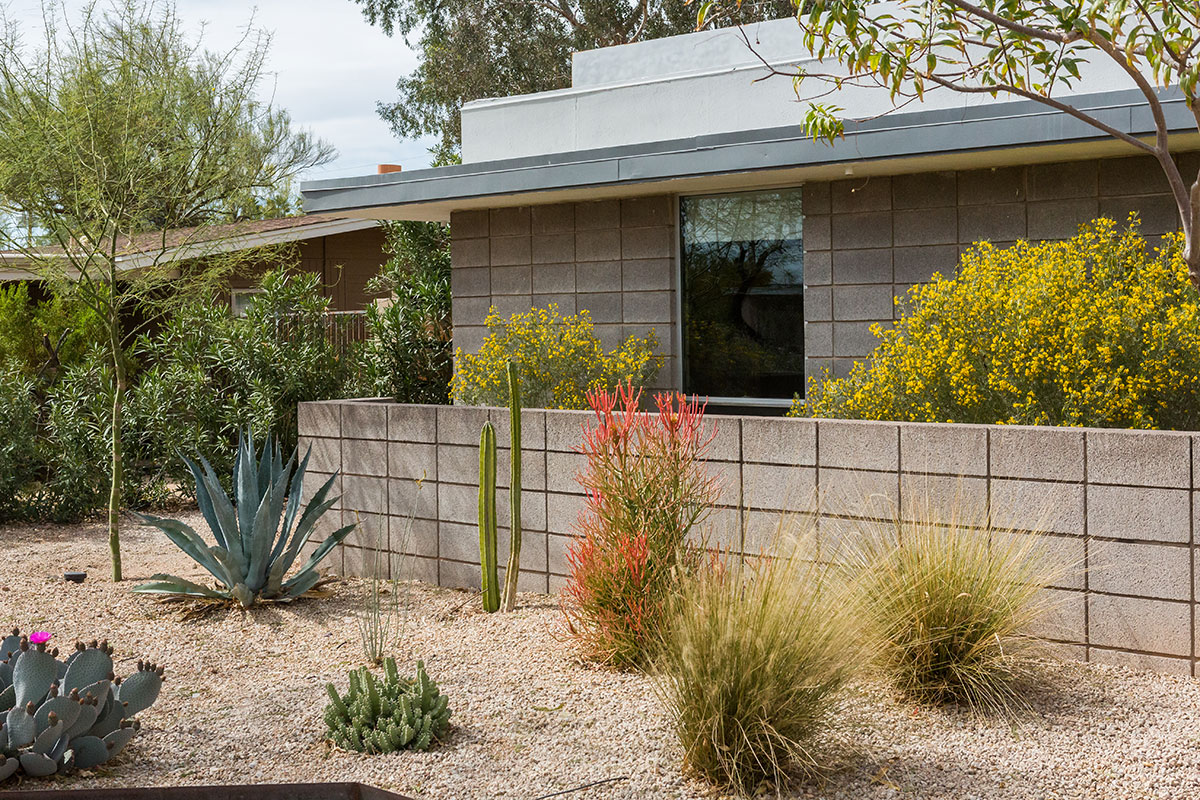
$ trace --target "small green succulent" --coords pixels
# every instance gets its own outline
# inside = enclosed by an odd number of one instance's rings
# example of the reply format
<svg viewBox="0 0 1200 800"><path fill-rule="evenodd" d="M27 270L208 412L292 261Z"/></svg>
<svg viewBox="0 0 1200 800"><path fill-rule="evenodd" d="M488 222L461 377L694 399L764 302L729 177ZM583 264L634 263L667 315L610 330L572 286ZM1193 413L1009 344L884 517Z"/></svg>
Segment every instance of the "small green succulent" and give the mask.
<svg viewBox="0 0 1200 800"><path fill-rule="evenodd" d="M355 527L352 523L333 532L316 549L299 570L288 579L287 574L312 535L319 520L339 498L328 496L338 474L334 474L321 486L303 510L301 500L309 453L297 465L295 451L285 465L279 447L268 434L260 453L256 448L251 434L239 436L239 449L232 480L238 502L234 506L209 463L201 457L199 464L184 458L196 480L196 499L217 544L211 546L189 526L179 521L147 515L139 515L145 522L163 531L179 548L217 579L217 587L205 586L176 576L160 574L133 590L137 592L229 600L248 608L259 600L290 601L310 590L321 579L316 567Z"/></svg>
<svg viewBox="0 0 1200 800"><path fill-rule="evenodd" d="M446 730L451 713L446 696L440 694L437 684L426 674L423 662L418 661L416 676L410 680L399 677L394 658L384 660L384 679L380 680L364 667L349 674L349 690L343 698L332 683L326 684L330 702L324 715L329 737L336 745L345 749L372 754L386 753L404 749L425 750Z"/></svg>

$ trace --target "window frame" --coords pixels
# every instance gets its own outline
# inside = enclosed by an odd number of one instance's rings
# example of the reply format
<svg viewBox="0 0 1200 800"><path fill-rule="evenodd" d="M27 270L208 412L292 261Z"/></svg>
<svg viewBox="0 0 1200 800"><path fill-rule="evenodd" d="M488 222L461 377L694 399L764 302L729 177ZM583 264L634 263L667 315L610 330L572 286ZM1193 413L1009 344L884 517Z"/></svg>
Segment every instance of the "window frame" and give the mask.
<svg viewBox="0 0 1200 800"><path fill-rule="evenodd" d="M801 191L801 226L803 247L803 191L807 182L770 185L736 190L692 193L676 193L673 197L673 208L676 231L675 274L675 316L676 322L673 341L676 356L673 374L675 384L684 392L685 382L686 347L685 284L683 270L684 234L682 214L682 202L688 198L724 197L794 189ZM707 395L707 401L714 406L742 407L755 410L789 410L796 398L776 398L752 396L723 396ZM807 398L807 343L806 339L804 357L806 369L804 382L795 394L803 402ZM807 288L807 279L804 275L803 288ZM801 323L807 327L807 319L803 318Z"/></svg>
<svg viewBox="0 0 1200 800"><path fill-rule="evenodd" d="M261 287L246 287L240 288L230 287L230 311L232 316L236 318L246 318L250 306L247 305L239 309L238 303L238 299L242 297L250 297L264 294L265 292Z"/></svg>

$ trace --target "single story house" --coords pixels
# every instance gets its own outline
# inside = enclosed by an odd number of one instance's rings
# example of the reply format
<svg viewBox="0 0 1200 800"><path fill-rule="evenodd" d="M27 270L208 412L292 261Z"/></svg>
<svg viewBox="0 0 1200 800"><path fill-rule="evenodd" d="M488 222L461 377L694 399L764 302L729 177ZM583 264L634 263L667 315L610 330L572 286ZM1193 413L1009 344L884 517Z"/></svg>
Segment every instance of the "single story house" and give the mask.
<svg viewBox="0 0 1200 800"><path fill-rule="evenodd" d="M151 263L184 262L217 254L252 250L256 248L295 244L295 266L301 270L319 274L333 312L362 311L374 299L366 292L366 285L386 260L384 231L376 220L357 217L307 215L273 219L248 221L198 228L186 228L146 233L132 238L121 247L118 257L122 269L134 270ZM229 280L230 304L235 312L242 310L255 292L260 274L272 264L249 263ZM24 253L0 250L0 281L37 280L37 276L28 271L29 262ZM45 255L51 257L62 249L47 248Z"/></svg>
<svg viewBox="0 0 1200 800"><path fill-rule="evenodd" d="M871 324L895 319L894 299L938 272L954 271L961 251L973 242L1066 238L1094 217L1140 214L1145 233L1159 235L1178 227L1175 207L1156 163L1072 117L1032 101L936 92L898 110L877 90L848 86L824 101L844 108L847 135L833 144L814 141L801 129L805 107L786 78L769 77L763 61L782 67L812 63L794 19L784 19L740 29L709 31L575 54L570 89L467 103L462 112L462 164L431 169L304 183L305 210L350 218L439 220L451 223L454 341L469 351L479 346L489 305L506 314L555 303L565 312L588 309L609 346L629 334L655 328L668 363L658 383L702 395L727 408L781 408L824 368L841 375L874 347ZM1143 97L1114 65L1095 63L1065 96L1123 131L1142 136L1154 130ZM1186 174L1200 167L1194 120L1179 95L1162 94Z"/></svg>

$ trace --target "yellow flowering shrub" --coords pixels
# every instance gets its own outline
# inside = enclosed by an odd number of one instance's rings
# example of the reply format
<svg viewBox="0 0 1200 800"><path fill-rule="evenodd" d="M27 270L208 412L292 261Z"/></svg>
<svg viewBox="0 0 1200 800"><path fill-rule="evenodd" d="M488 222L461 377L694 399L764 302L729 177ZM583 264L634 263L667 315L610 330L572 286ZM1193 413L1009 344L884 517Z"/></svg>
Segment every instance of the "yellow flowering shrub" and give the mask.
<svg viewBox="0 0 1200 800"><path fill-rule="evenodd" d="M958 278L935 275L931 283L913 288L903 302L904 314L893 330L872 329L881 342L865 362L856 363L848 377L811 385L807 406L797 400L791 415L865 419L1197 430L1200 426L1200 323L1197 292L1190 284L1180 252L1182 237L1168 237L1161 248L1152 248L1140 234L1135 216L1126 229L1104 218L1082 227L1077 237L1065 242L1021 243L1003 250L983 242L962 256Z"/></svg>
<svg viewBox="0 0 1200 800"><path fill-rule="evenodd" d="M510 359L516 362L520 371L523 404L528 407L566 409L588 409L587 392L602 388L610 390L629 382L639 387L653 380L664 360L656 354L659 343L653 331L642 337L630 336L618 348L606 353L594 330L594 323L586 310L570 316L562 316L552 303L548 308L535 309L503 319L493 307L485 320L488 334L479 352L472 355L457 348L451 390L456 402L474 405L504 405L508 404L507 365Z"/></svg>

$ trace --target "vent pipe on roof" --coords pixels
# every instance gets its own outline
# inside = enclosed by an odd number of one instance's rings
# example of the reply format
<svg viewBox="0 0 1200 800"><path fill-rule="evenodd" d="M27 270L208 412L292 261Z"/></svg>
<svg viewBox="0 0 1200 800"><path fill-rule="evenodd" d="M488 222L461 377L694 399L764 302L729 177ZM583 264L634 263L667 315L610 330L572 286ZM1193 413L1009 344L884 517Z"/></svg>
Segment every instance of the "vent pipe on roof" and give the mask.
<svg viewBox="0 0 1200 800"><path fill-rule="evenodd" d="M379 164L377 167L377 174L382 174L397 173L402 171L402 166L397 164Z"/></svg>

